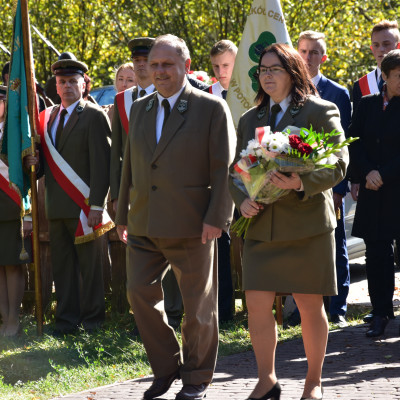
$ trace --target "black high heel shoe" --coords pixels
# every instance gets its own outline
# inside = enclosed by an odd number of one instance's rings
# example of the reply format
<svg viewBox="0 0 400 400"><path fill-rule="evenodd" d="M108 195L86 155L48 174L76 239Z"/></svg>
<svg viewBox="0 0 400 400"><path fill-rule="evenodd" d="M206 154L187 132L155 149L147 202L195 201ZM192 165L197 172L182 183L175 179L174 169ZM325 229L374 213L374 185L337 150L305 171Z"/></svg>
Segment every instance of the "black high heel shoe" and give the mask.
<svg viewBox="0 0 400 400"><path fill-rule="evenodd" d="M250 397L246 400L265 400L269 399L274 400L280 400L281 391L281 387L279 383L280 382L276 382L274 386L263 396L259 398L254 398Z"/></svg>

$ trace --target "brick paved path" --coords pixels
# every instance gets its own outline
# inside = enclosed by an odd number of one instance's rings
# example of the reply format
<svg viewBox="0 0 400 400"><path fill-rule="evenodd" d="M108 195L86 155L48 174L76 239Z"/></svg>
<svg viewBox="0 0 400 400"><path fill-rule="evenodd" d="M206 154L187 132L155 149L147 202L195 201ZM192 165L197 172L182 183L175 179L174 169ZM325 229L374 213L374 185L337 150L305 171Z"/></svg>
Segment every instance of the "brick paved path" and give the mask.
<svg viewBox="0 0 400 400"><path fill-rule="evenodd" d="M365 336L367 325L356 326L330 332L323 374L324 400L400 400L400 315L396 319L389 322L384 336L380 339L370 339ZM208 391L206 400L243 400L248 397L257 380L256 365L253 351L220 358L218 361L213 383ZM301 338L291 341L278 344L276 359L277 374L283 389L281 400L300 400L306 372L306 361ZM57 399L84 400L140 400L152 381L152 376L95 389L77 394L69 395ZM357 278L352 272L352 279L350 303L368 304L366 283L362 275ZM158 400L173 400L181 387L181 381L174 383L168 393ZM395 298L395 304L399 307L400 297L398 289ZM400 281L400 272L396 272L397 288Z"/></svg>
<svg viewBox="0 0 400 400"><path fill-rule="evenodd" d="M382 339L378 340L369 339L365 335L366 325L347 328L330 333L323 375L323 384L325 389L324 400L336 399L349 400L391 400L400 399L400 338L399 333L400 325L398 316L396 320L390 322ZM253 351L219 358L213 383L208 391L207 400L246 399L256 382L256 366ZM300 399L306 371L306 362L301 338L293 341L278 344L277 352L277 374L283 388L281 399L286 400ZM109 400L142 399L143 393L150 384L152 377L129 381L63 397L63 399L84 400ZM181 382L175 382L168 393L159 400L172 400L181 387Z"/></svg>

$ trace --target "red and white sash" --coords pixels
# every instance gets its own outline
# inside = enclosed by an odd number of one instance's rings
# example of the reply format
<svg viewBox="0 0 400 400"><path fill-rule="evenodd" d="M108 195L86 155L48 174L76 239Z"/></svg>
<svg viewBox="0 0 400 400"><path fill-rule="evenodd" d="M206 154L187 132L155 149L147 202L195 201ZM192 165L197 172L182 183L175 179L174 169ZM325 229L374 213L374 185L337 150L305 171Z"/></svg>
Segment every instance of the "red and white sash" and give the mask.
<svg viewBox="0 0 400 400"><path fill-rule="evenodd" d="M21 207L21 199L19 195L16 190L13 189L10 184L9 177L9 169L7 165L0 159L0 190L2 191L10 197L18 206L19 207ZM0 130L0 141L3 135L3 127L1 127Z"/></svg>
<svg viewBox="0 0 400 400"><path fill-rule="evenodd" d="M223 88L222 87L219 81L213 84L214 85L209 86L208 90L210 94L213 94L219 97L223 98L222 93Z"/></svg>
<svg viewBox="0 0 400 400"><path fill-rule="evenodd" d="M379 89L376 77L376 70L372 71L366 75L359 79L359 84L362 96L365 96L371 94L378 93Z"/></svg>
<svg viewBox="0 0 400 400"><path fill-rule="evenodd" d="M133 104L132 93L135 87L133 87L117 94L116 97L120 119L123 127L126 133L127 135L129 131L129 117L132 104Z"/></svg>
<svg viewBox="0 0 400 400"><path fill-rule="evenodd" d="M103 210L102 223L92 228L88 226L87 221L90 209L89 201L90 189L88 185L83 181L63 158L56 149L53 144L48 133L48 123L53 107L49 107L40 113L40 124L39 128L41 139L41 146L48 165L53 175L57 182L68 195L81 209L78 226L75 235L75 245L93 240L110 230L114 225L106 210Z"/></svg>

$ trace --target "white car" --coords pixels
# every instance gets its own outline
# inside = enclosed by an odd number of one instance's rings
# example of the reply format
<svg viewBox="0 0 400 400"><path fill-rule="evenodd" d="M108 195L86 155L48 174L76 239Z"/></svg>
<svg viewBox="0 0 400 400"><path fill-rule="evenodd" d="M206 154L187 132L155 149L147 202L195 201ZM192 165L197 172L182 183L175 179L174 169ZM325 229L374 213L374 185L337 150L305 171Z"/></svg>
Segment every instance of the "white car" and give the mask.
<svg viewBox="0 0 400 400"><path fill-rule="evenodd" d="M356 202L351 197L350 193L347 193L345 200L345 227L347 243L347 247L349 260L352 260L361 257L365 256L365 244L363 239L351 236L351 232L355 213L356 206Z"/></svg>

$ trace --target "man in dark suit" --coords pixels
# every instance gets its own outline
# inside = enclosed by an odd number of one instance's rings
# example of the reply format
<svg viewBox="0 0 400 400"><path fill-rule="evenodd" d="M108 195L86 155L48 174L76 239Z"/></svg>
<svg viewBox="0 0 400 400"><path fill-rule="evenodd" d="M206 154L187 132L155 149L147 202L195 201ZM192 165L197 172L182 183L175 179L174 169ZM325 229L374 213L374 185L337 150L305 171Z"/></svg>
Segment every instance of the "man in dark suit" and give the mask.
<svg viewBox="0 0 400 400"><path fill-rule="evenodd" d="M174 380L181 377L184 388L176 395L177 400L202 399L212 379L218 347L217 270L215 255L216 238L229 227L233 210L233 204L228 191L228 169L233 158L236 136L229 109L224 101L194 88L187 81L186 76L190 66L190 54L184 41L172 35L164 35L156 39L149 55L150 74L158 92L134 102L131 112L131 121L124 158L116 221L120 238L128 243L127 282L127 293L155 377L152 385L144 394L144 399L152 399L160 396L168 390ZM173 267L182 295L185 311L182 327L182 352L173 330L166 324L161 281L169 263Z"/></svg>
<svg viewBox="0 0 400 400"><path fill-rule="evenodd" d="M103 322L105 316L104 287L102 273L100 235L108 231L113 225L104 209L105 201L109 186L109 169L110 149L107 138L110 134L109 121L104 112L97 106L83 100L82 95L85 89L84 74L88 67L81 61L66 59L58 61L52 65L52 70L56 78L57 92L61 99L61 105L46 110L41 113L41 145L42 165L45 176L45 199L46 213L49 223L51 256L57 303L55 336L74 332L80 324L88 331L98 328ZM35 157L30 157L27 164L36 162ZM81 277L83 290L79 290Z"/></svg>
<svg viewBox="0 0 400 400"><path fill-rule="evenodd" d="M326 49L325 35L322 33L311 31L300 32L298 43L298 51L301 56L307 65L311 77L322 99L330 101L336 105L340 111L341 123L343 130L346 133L351 121L351 105L348 90L342 86L322 75L320 71L320 66L327 60ZM335 230L336 252L336 264L338 295L330 298L330 313L331 321L342 327L348 326L345 317L347 309L347 305L346 301L348 294L350 283L350 275L344 221L344 198L348 190L348 180L344 180L333 188L333 197L336 211L338 215L337 226Z"/></svg>
<svg viewBox="0 0 400 400"><path fill-rule="evenodd" d="M223 232L217 242L218 246L218 302L219 322L225 322L233 319L233 288L231 266L230 257L231 259L231 252L230 250L231 240L228 232ZM214 44L210 52L210 59L214 73L218 81L204 90L221 98L226 99L227 94L234 66L236 55L238 50L235 44L228 40L221 40Z"/></svg>
<svg viewBox="0 0 400 400"><path fill-rule="evenodd" d="M381 90L384 82L381 73L381 63L385 54L394 49L399 48L400 42L400 34L397 21L392 21L384 20L373 26L371 34L371 44L370 48L377 64L376 68L355 82L353 86L353 91L352 95L353 99L353 112L357 109L359 103L362 97L366 95L377 93ZM356 202L358 197L359 184L355 182L351 182L351 195ZM372 319L371 315L367 320Z"/></svg>
<svg viewBox="0 0 400 400"><path fill-rule="evenodd" d="M384 56L390 51L399 47L400 38L400 34L397 21L392 21L384 20L373 26L371 34L371 44L370 48L378 66L372 71L355 82L353 88L353 110L357 110L356 109L362 96L379 92L383 85L383 80L381 74L381 63Z"/></svg>

